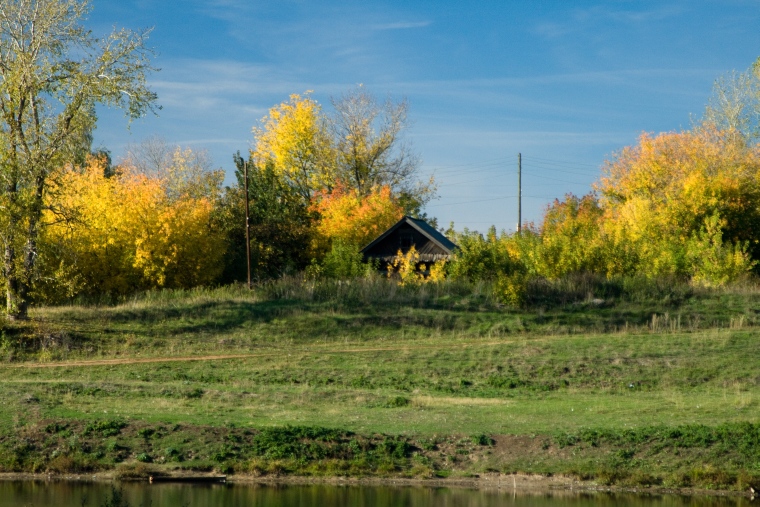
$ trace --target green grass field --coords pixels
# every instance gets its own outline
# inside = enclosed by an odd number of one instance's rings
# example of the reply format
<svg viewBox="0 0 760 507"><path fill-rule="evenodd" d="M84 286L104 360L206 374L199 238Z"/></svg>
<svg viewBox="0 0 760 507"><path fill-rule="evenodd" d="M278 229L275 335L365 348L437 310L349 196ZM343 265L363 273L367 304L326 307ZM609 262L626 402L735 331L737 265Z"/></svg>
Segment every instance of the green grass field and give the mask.
<svg viewBox="0 0 760 507"><path fill-rule="evenodd" d="M179 468L262 474L459 476L493 472L567 473L606 483L741 488L760 479L760 359L757 338L760 310L760 290L750 287L710 291L663 283L618 291L581 281L574 294L544 299L521 310L505 308L492 300L488 286L455 283L405 288L381 279L351 283L282 281L248 291L240 287L146 294L115 304L89 304L35 309L32 322L5 326L0 342L0 471L84 471L115 468L122 475Z"/></svg>

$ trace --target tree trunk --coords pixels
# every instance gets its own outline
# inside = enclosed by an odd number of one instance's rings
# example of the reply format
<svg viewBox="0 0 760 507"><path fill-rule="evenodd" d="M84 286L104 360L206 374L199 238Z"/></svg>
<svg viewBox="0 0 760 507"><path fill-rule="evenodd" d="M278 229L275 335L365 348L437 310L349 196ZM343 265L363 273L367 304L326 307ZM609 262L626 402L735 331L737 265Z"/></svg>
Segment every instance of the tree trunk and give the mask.
<svg viewBox="0 0 760 507"><path fill-rule="evenodd" d="M26 320L28 313L28 304L26 300L27 291L23 286L25 281L20 278L17 266L18 258L16 243L17 228L21 222L18 207L18 183L15 179L6 187L6 194L9 199L9 218L8 227L3 239L5 243L3 273L6 280L6 303L8 318L13 321Z"/></svg>
<svg viewBox="0 0 760 507"><path fill-rule="evenodd" d="M26 297L28 291L23 280L19 279L15 264L16 264L16 253L15 248L12 243L12 238L6 238L6 245L4 255L4 268L6 280L6 301L8 318L12 321L26 320L28 316L28 304Z"/></svg>
<svg viewBox="0 0 760 507"><path fill-rule="evenodd" d="M40 175L36 178L34 199L26 214L28 222L23 253L23 258L19 258L16 246L16 242L20 239L18 229L23 222L16 213L12 212L9 224L9 232L5 239L4 272L6 279L6 299L7 313L10 320L15 321L26 320L28 317L30 282L36 261L39 226L42 213L44 189L44 175ZM13 184L8 188L12 203L17 204L17 185ZM19 260L23 263L19 266Z"/></svg>

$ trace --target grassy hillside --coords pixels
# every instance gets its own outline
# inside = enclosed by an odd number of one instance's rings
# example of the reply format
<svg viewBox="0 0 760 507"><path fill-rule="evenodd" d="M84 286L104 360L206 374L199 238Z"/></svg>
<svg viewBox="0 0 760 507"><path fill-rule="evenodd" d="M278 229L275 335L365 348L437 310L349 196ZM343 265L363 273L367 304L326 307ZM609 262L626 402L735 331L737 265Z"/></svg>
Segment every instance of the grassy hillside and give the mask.
<svg viewBox="0 0 760 507"><path fill-rule="evenodd" d="M380 279L348 283L287 280L257 287L252 293L240 287L182 292L153 292L115 304L93 304L35 309L31 323L5 326L0 342L0 470L57 471L116 469L123 475L176 468L264 473L443 476L503 472L570 473L608 483L741 488L760 479L760 361L756 337L760 308L760 291L751 286L711 291L665 282L612 282L578 279L533 288L527 309L506 309L491 299L488 285L446 284L404 288Z"/></svg>

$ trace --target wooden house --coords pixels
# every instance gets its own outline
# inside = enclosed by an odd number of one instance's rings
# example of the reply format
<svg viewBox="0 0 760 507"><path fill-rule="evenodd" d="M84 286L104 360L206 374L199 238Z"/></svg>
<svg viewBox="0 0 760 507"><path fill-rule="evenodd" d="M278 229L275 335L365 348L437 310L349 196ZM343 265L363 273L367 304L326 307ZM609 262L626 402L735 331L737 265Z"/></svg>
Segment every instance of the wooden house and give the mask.
<svg viewBox="0 0 760 507"><path fill-rule="evenodd" d="M377 260L383 270L396 259L399 249L404 255L414 246L418 253L420 262L428 265L434 262L450 258L457 246L433 227L423 220L405 216L404 217L361 250L365 260Z"/></svg>

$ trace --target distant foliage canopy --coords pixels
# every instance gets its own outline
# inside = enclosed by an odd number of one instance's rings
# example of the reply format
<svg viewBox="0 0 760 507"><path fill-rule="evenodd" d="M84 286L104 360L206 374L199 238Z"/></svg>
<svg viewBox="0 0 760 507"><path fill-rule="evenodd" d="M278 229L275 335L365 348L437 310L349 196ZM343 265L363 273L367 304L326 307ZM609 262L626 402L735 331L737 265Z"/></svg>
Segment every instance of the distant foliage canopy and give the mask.
<svg viewBox="0 0 760 507"><path fill-rule="evenodd" d="M353 278L377 273L377 265L364 263L359 250L407 214L417 211L431 198L435 188L416 179L417 160L399 138L405 126L407 103L378 103L360 87L334 102L335 116L326 115L307 92L274 107L254 130L255 142L247 158L235 155L236 172L232 186L222 189L223 171L213 169L205 153L171 146L156 137L131 148L120 165L112 165L107 151L95 152L76 163L61 164L48 184L43 200L31 296L36 301L59 301L79 295L121 295L152 288L180 288L242 281L246 278L245 189L247 182L252 277L260 281L305 271L307 277ZM449 230L447 234L460 247L450 261L424 265L414 252L400 252L390 274L403 285L414 285L449 278L487 283L506 305L522 306L538 284L586 273L612 278L683 279L702 286L723 286L758 270L760 257L760 146L756 141L757 71L719 82L702 123L687 131L640 135L638 142L617 152L603 165L601 176L586 196L568 195L549 204L540 224L527 224L519 234Z"/></svg>

